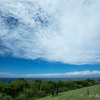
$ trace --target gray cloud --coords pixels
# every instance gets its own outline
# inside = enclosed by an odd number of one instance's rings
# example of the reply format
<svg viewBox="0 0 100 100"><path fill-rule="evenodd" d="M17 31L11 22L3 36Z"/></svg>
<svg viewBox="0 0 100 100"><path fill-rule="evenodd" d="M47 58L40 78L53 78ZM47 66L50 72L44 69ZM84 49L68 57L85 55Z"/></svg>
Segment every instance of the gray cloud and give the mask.
<svg viewBox="0 0 100 100"><path fill-rule="evenodd" d="M74 0L76 1L70 0L62 0L64 1L58 0L33 0L35 1L27 0L14 0L7 1L9 0L2 0L4 1L0 1L0 48L0 54L1 56L5 55L10 55L14 57L29 59L33 59L32 60L36 59L41 58L45 60L50 61L60 62L68 64L74 64L78 65L83 64L100 64L100 45L99 47L100 41L100 27L99 29L100 23L100 15L99 11L100 7L100 1L96 0Z"/></svg>

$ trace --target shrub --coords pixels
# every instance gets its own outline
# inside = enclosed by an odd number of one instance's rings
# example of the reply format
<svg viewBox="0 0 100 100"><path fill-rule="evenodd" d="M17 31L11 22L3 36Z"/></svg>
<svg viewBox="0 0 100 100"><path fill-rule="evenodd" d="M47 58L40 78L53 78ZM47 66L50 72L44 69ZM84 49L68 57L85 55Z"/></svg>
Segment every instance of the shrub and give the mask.
<svg viewBox="0 0 100 100"><path fill-rule="evenodd" d="M26 95L23 93L19 95L17 100L27 100Z"/></svg>
<svg viewBox="0 0 100 100"><path fill-rule="evenodd" d="M64 90L62 91L68 91L68 88L66 87L61 88Z"/></svg>
<svg viewBox="0 0 100 100"><path fill-rule="evenodd" d="M79 85L78 84L74 84L74 87L79 88Z"/></svg>
<svg viewBox="0 0 100 100"><path fill-rule="evenodd" d="M46 94L50 93L52 88L53 88L51 84L46 83L44 84L43 85L43 90Z"/></svg>
<svg viewBox="0 0 100 100"><path fill-rule="evenodd" d="M6 87L3 87L2 91L8 95L13 95L13 89L10 85Z"/></svg>
<svg viewBox="0 0 100 100"><path fill-rule="evenodd" d="M36 100L35 97L31 97L29 98L27 99L29 100Z"/></svg>
<svg viewBox="0 0 100 100"><path fill-rule="evenodd" d="M32 91L32 87L31 89L26 88L28 89L23 89L25 94L27 97L31 97L35 94L33 90Z"/></svg>
<svg viewBox="0 0 100 100"><path fill-rule="evenodd" d="M75 84L74 87L79 88L83 88L83 85Z"/></svg>
<svg viewBox="0 0 100 100"><path fill-rule="evenodd" d="M2 91L2 87L4 86L0 85L0 91Z"/></svg>
<svg viewBox="0 0 100 100"><path fill-rule="evenodd" d="M2 100L2 97L3 99L1 92L0 94L0 100Z"/></svg>
<svg viewBox="0 0 100 100"><path fill-rule="evenodd" d="M63 90L64 89L60 88L58 90L59 94L61 92L63 92Z"/></svg>
<svg viewBox="0 0 100 100"><path fill-rule="evenodd" d="M13 100L13 98L11 96L7 95L3 97L3 100Z"/></svg>
<svg viewBox="0 0 100 100"><path fill-rule="evenodd" d="M68 87L69 90L73 89L75 88L73 88L75 83L71 80L68 81L67 80L65 86Z"/></svg>
<svg viewBox="0 0 100 100"><path fill-rule="evenodd" d="M79 88L83 88L83 85L79 85Z"/></svg>
<svg viewBox="0 0 100 100"><path fill-rule="evenodd" d="M85 82L84 80L82 85L85 86L89 86L88 82L85 80Z"/></svg>
<svg viewBox="0 0 100 100"><path fill-rule="evenodd" d="M83 84L83 81L75 81L76 84Z"/></svg>
<svg viewBox="0 0 100 100"><path fill-rule="evenodd" d="M38 91L38 97L45 97L45 92L41 91Z"/></svg>
<svg viewBox="0 0 100 100"><path fill-rule="evenodd" d="M6 96L7 94L6 93L2 93L2 96Z"/></svg>
<svg viewBox="0 0 100 100"><path fill-rule="evenodd" d="M57 83L58 86L59 84L59 87L63 87L65 84L65 82L61 81L60 79Z"/></svg>
<svg viewBox="0 0 100 100"><path fill-rule="evenodd" d="M89 82L89 86L92 86L93 84Z"/></svg>

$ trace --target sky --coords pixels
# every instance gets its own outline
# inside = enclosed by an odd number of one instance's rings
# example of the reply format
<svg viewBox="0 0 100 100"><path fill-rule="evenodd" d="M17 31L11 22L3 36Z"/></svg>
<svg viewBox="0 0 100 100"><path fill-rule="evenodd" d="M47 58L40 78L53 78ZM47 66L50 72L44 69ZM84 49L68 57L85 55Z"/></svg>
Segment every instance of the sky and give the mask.
<svg viewBox="0 0 100 100"><path fill-rule="evenodd" d="M61 78L76 77L99 77L100 75L100 45L99 47L100 41L100 10L99 12L100 6L100 0L8 0L1 0L0 3L0 77L14 77L41 78L41 77L48 78L56 78L63 77Z"/></svg>

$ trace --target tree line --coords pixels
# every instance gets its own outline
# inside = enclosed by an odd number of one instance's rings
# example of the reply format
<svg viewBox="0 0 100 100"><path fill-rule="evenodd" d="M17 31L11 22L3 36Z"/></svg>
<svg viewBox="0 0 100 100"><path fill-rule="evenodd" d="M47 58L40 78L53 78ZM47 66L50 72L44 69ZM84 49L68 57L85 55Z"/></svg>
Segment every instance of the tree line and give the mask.
<svg viewBox="0 0 100 100"><path fill-rule="evenodd" d="M37 79L32 82L31 81L29 82L25 80L23 79L25 78L19 78L18 80L14 81L13 80L8 83L4 84L2 81L0 84L0 100L33 100L43 97L50 95L55 96L59 94L57 93L66 92L64 91L68 92L67 91L81 88L94 85L99 84L100 84L100 83L95 81L92 79L93 80L88 79L83 81L73 81L71 80L64 82L60 80L56 82L54 81L49 80L51 81L44 80L46 81L39 80Z"/></svg>

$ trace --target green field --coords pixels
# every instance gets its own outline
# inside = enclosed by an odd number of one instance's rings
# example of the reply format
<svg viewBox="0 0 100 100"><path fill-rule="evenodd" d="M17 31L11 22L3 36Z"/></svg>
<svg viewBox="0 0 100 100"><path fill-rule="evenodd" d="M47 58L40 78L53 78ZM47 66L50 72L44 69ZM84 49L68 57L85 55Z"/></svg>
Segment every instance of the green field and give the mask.
<svg viewBox="0 0 100 100"><path fill-rule="evenodd" d="M100 100L100 85L93 85L95 86L85 87L80 89L72 90L67 92L59 93L58 96L54 96L54 98L52 95L42 98L36 100ZM87 93L87 87L89 91L89 96Z"/></svg>

